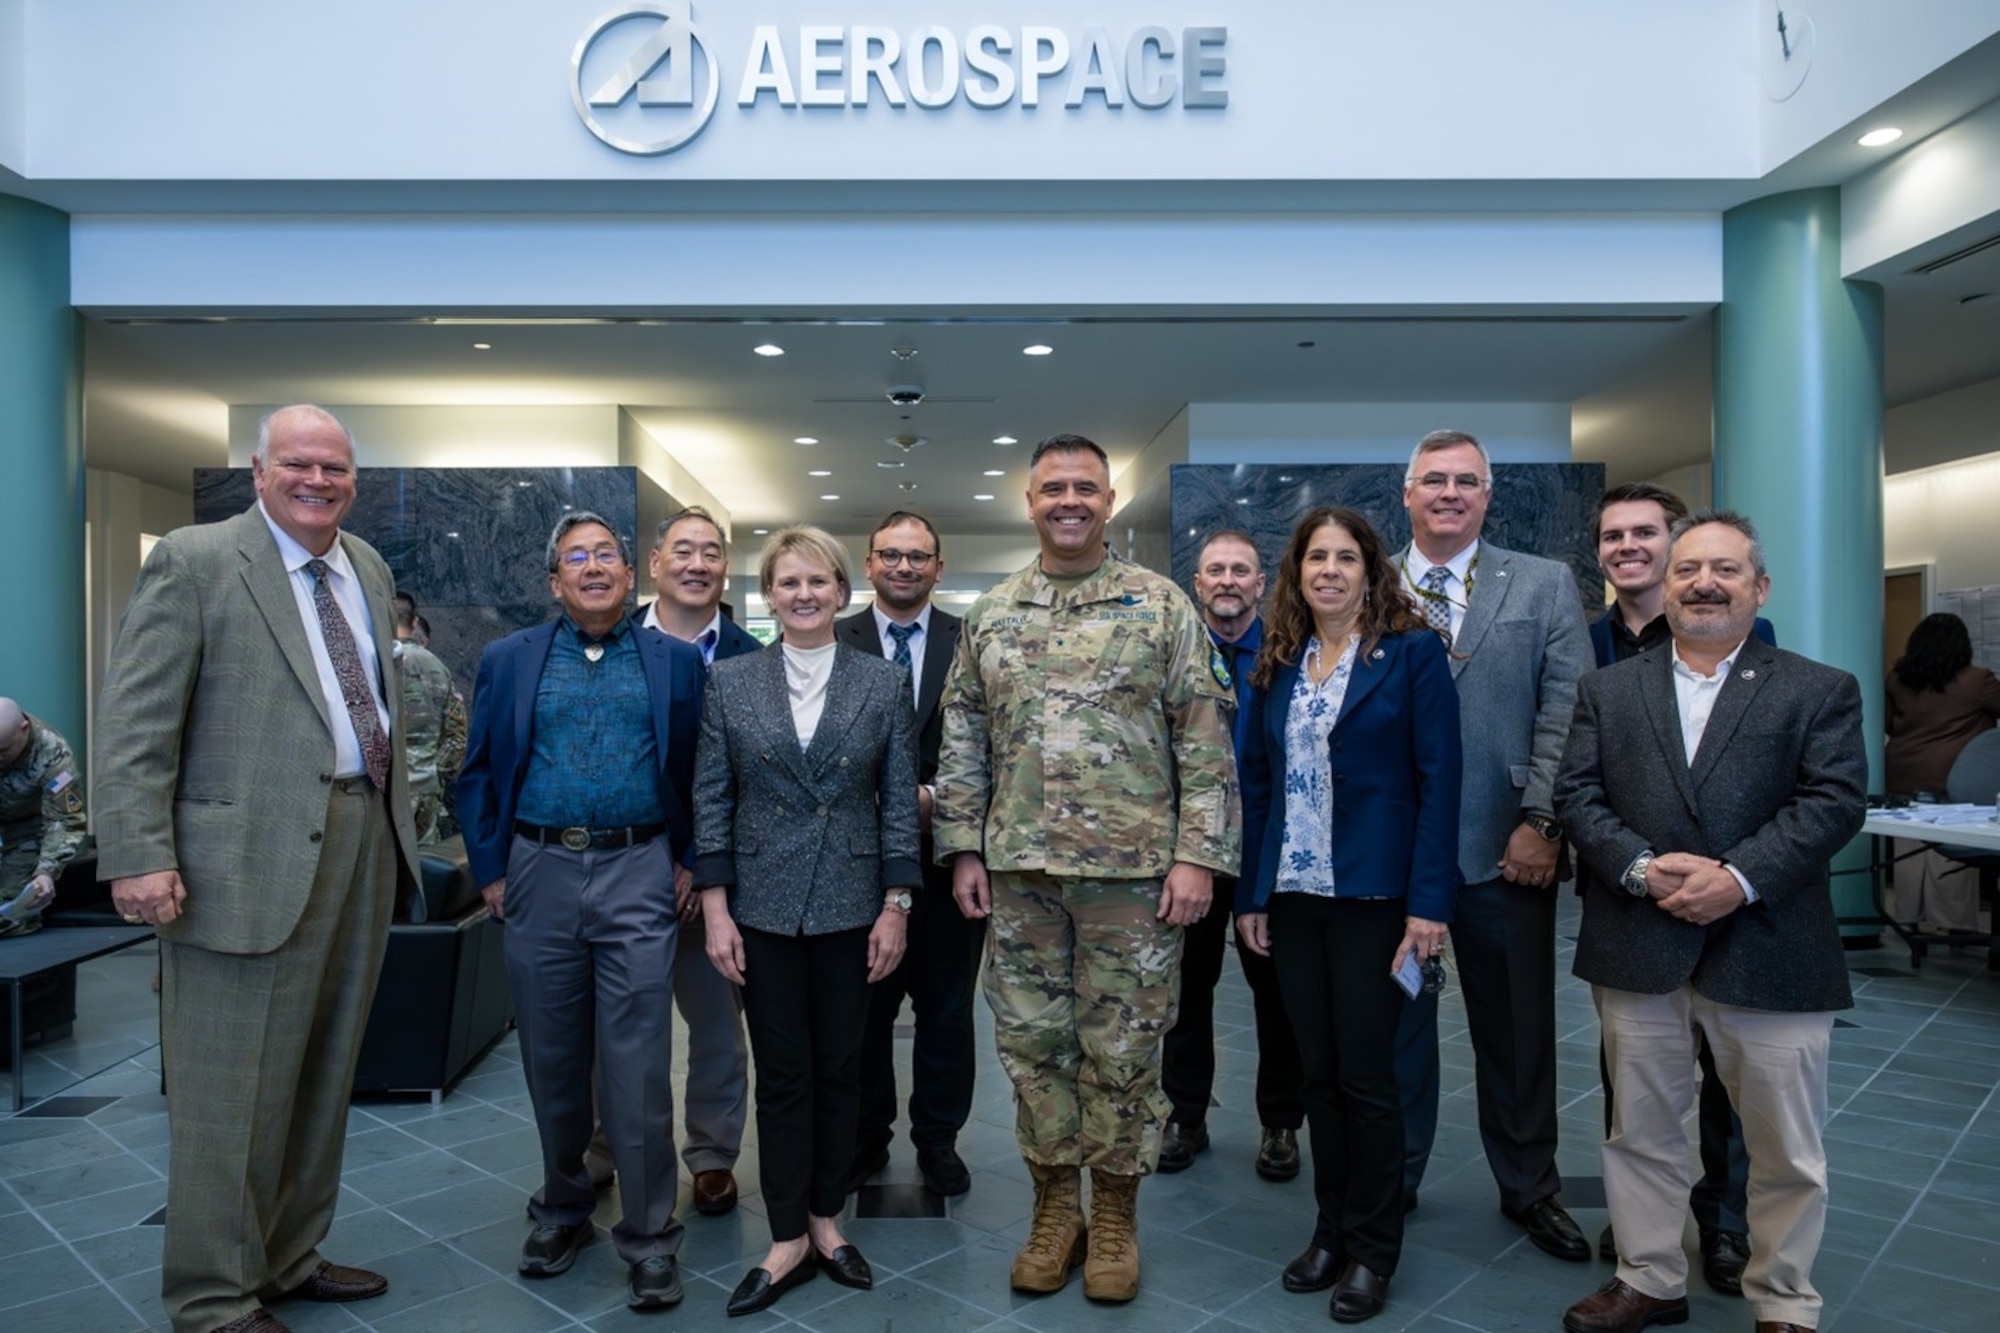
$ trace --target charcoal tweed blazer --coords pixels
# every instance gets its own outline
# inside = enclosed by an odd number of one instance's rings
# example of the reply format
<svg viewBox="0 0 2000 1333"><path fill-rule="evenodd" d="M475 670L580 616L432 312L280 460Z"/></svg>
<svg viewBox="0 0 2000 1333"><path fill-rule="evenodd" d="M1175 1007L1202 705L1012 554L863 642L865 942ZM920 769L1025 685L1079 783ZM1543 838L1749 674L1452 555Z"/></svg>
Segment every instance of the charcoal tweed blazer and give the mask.
<svg viewBox="0 0 2000 1333"><path fill-rule="evenodd" d="M1556 787L1557 810L1578 854L1584 904L1574 972L1587 982L1645 994L1665 994L1685 985L1717 1003L1771 1011L1818 1012L1851 1006L1847 971L1829 890L1829 859L1857 833L1864 819L1867 772L1859 688L1854 676L1753 639L1745 644L1719 694L1692 765L1686 760L1669 651L1655 651L1585 675L1579 683L1576 712ZM1728 860L1747 877L1759 899L1704 926L1684 922L1624 889L1619 881L1634 857L1647 848L1659 854L1680 850Z"/></svg>
<svg viewBox="0 0 2000 1333"><path fill-rule="evenodd" d="M884 658L838 643L822 715L809 747L800 747L789 701L782 647L714 662L706 695L696 761L694 886L727 887L732 915L739 925L783 936L813 935L868 926L880 915L886 890L921 887L914 715L906 676Z"/></svg>
<svg viewBox="0 0 2000 1333"><path fill-rule="evenodd" d="M92 777L100 880L178 869L188 896L185 915L158 929L164 939L226 953L272 952L292 934L304 910L318 863L335 755L333 732L307 634L279 550L261 511L256 506L228 520L176 530L160 542L146 562L119 631L98 709ZM381 691L391 717L388 804L398 844L398 884L407 889L417 883L416 842L400 724L401 693L392 683ZM382 670L392 662L391 575L373 547L344 532L340 539L364 590Z"/></svg>

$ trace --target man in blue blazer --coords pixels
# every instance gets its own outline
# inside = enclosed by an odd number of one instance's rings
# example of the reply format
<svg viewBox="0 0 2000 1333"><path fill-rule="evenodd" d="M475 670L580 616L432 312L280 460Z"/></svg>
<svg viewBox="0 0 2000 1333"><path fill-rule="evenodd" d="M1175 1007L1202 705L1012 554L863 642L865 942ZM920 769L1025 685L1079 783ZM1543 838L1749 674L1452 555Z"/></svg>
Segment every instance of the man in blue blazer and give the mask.
<svg viewBox="0 0 2000 1333"><path fill-rule="evenodd" d="M1596 532L1599 566L1615 595L1614 603L1589 626L1596 664L1600 668L1666 646L1672 638L1665 607L1670 528L1688 513L1685 503L1673 492L1643 481L1612 488L1599 501ZM1698 1044L1702 1078L1699 1102L1700 1152L1704 1173L1691 1192L1690 1201L1700 1235L1705 1279L1713 1289L1728 1295L1741 1295L1741 1276L1748 1259L1746 1211L1747 1161L1740 1125L1705 1040ZM1612 1096L1608 1068L1600 1054L1606 1133L1611 1133ZM1759 642L1776 645L1771 622L1756 616L1751 633ZM1617 1260L1615 1232L1608 1225L1599 1241L1600 1258Z"/></svg>
<svg viewBox="0 0 2000 1333"><path fill-rule="evenodd" d="M671 1060L673 978L679 897L689 890L678 865L692 841L691 791L705 670L697 649L640 626L626 609L635 576L624 541L598 515L576 510L559 521L546 547L550 589L564 614L488 646L478 670L467 760L458 785L458 808L471 867L494 914L506 923L506 962L524 1069L542 1146L544 1185L529 1207L535 1222L518 1266L526 1277L548 1277L567 1271L592 1232L595 1191L583 1158L592 1133L592 1062L603 1123L617 1171L623 1215L611 1234L629 1270L628 1306L641 1309L675 1305L683 1295L676 1260L684 1230L673 1215L678 1182L672 1139Z"/></svg>
<svg viewBox="0 0 2000 1333"><path fill-rule="evenodd" d="M1553 783L1574 705L1576 681L1592 665L1578 585L1564 564L1482 543L1479 536L1492 493L1491 462L1475 437L1460 431L1436 431L1413 450L1403 493L1414 539L1401 558L1403 577L1434 627L1448 631L1459 698L1464 759L1460 830L1461 888L1452 933L1474 1055L1480 1132L1504 1212L1541 1250L1568 1261L1588 1261L1591 1248L1558 1200L1555 1026L1555 914L1562 830L1553 817ZM1398 1038L1398 1076L1405 1100L1406 1206L1412 1206L1437 1128L1436 997L1427 993L1407 1008Z"/></svg>

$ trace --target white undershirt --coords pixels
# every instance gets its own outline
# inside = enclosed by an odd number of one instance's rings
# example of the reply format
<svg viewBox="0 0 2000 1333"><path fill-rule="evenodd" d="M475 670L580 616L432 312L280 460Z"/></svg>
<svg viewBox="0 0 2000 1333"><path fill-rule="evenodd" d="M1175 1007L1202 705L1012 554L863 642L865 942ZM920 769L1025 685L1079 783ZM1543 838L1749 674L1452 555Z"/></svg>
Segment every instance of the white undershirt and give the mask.
<svg viewBox="0 0 2000 1333"><path fill-rule="evenodd" d="M1682 659L1676 644L1671 647L1671 664L1686 761L1691 767L1697 753L1720 691L1728 679L1747 637L1718 662L1712 675L1704 676ZM1732 864L1728 868L1744 891L1746 902L1756 902L1756 893L1743 872Z"/></svg>
<svg viewBox="0 0 2000 1333"><path fill-rule="evenodd" d="M823 711L837 644L833 642L818 648L799 648L787 643L782 645L785 662L789 700L799 742L802 748L809 746Z"/></svg>

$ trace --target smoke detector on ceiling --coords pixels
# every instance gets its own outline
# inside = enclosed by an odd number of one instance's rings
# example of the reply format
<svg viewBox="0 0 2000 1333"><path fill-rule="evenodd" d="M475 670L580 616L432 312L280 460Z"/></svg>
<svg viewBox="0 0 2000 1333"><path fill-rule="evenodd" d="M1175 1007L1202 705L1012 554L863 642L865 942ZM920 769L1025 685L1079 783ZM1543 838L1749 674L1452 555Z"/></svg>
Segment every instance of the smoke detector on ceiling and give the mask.
<svg viewBox="0 0 2000 1333"><path fill-rule="evenodd" d="M899 406L913 406L922 402L925 396L924 387L915 385L891 385L885 391L888 401Z"/></svg>

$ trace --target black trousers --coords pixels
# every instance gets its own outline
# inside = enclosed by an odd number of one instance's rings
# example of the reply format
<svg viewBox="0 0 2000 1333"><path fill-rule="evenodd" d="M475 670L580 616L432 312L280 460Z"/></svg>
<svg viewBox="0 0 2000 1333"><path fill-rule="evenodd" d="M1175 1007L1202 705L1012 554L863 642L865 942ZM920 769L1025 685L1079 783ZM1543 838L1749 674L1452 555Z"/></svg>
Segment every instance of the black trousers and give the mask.
<svg viewBox="0 0 2000 1333"><path fill-rule="evenodd" d="M1701 1074L1698 1107L1699 1154L1704 1171L1689 1192L1690 1207L1701 1234L1724 1231L1747 1235L1747 1183L1749 1162L1741 1125L1718 1071L1706 1035L1697 1030L1697 1059ZM1600 1070L1603 1086L1605 1134L1610 1136L1613 1110L1611 1074L1600 1042Z"/></svg>
<svg viewBox="0 0 2000 1333"><path fill-rule="evenodd" d="M1464 887L1459 893L1451 934L1474 1055L1479 1126L1484 1149L1504 1207L1518 1212L1558 1193L1555 1028L1555 890L1492 880ZM1407 1129L1405 1189L1416 1190L1434 1140L1437 1121L1437 1020L1434 996L1407 1008L1398 1036L1397 1062Z"/></svg>
<svg viewBox="0 0 2000 1333"><path fill-rule="evenodd" d="M1161 1084L1172 1104L1171 1121L1189 1126L1203 1125L1210 1104L1216 1065L1214 1045L1214 1000L1234 919L1227 905L1234 901L1237 880L1219 876L1215 882L1213 906L1203 919L1185 928L1177 1019L1164 1040ZM1262 1126L1297 1130L1306 1120L1299 1051L1286 1011L1272 959L1240 947L1235 950L1252 995L1258 1046L1255 1100Z"/></svg>
<svg viewBox="0 0 2000 1333"><path fill-rule="evenodd" d="M927 866L924 889L916 897L908 922L906 952L897 969L872 988L862 1047L858 1147L862 1152L885 1146L893 1139L898 1107L894 1053L894 1027L906 996L914 1012L908 1135L917 1150L952 1146L971 1113L976 1062L973 1003L986 923L965 918L951 897L949 873Z"/></svg>
<svg viewBox="0 0 2000 1333"><path fill-rule="evenodd" d="M745 961L744 1012L754 1060L762 1192L774 1242L805 1236L808 1215L837 1216L846 1203L845 1179L853 1161L858 1120L861 1035L868 1007L867 927L819 935L789 937L742 928Z"/></svg>
<svg viewBox="0 0 2000 1333"><path fill-rule="evenodd" d="M1401 1101L1395 1070L1395 1033L1406 1000L1389 970L1405 926L1404 904L1400 899L1358 900L1280 892L1269 905L1272 959L1298 1044L1318 1215L1313 1243L1388 1278L1399 1264L1404 1218L1401 1163L1404 1143Z"/></svg>

